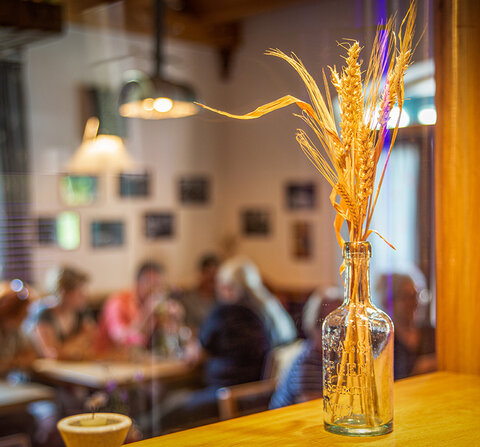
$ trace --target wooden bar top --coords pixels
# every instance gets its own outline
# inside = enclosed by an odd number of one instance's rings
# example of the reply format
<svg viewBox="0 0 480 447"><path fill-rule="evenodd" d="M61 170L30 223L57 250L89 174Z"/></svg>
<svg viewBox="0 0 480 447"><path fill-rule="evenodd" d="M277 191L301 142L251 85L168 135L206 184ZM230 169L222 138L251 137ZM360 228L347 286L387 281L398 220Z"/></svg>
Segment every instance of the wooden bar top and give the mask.
<svg viewBox="0 0 480 447"><path fill-rule="evenodd" d="M395 383L395 403L394 432L388 435L368 438L340 436L328 433L323 429L322 400L316 400L271 411L256 414L129 444L132 447L207 446L246 446L250 447L265 446L283 447L288 446L342 446L355 445L382 446L432 446L436 447L449 446L480 446L480 376L474 376L443 372L438 372L401 380Z"/></svg>

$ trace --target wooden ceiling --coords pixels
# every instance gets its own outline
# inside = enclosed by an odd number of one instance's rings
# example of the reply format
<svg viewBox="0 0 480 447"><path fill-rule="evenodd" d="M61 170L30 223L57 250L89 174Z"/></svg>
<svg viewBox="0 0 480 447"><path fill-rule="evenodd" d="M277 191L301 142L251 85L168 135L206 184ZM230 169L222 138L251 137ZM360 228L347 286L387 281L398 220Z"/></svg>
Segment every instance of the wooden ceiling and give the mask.
<svg viewBox="0 0 480 447"><path fill-rule="evenodd" d="M167 8L166 15L166 36L208 45L217 49L222 66L222 75L227 75L229 63L233 52L241 40L241 23L243 19L289 5L313 0L164 0ZM154 31L154 0L64 0L67 20L71 22L126 30L130 32L153 35ZM123 12L114 20L109 20L106 25L104 20L96 20L94 8L101 7Z"/></svg>
<svg viewBox="0 0 480 447"><path fill-rule="evenodd" d="M198 42L220 48L229 47L239 39L239 23L245 18L307 0L164 0L167 7L167 35L176 38ZM94 8L104 5L122 4L124 23L111 23L112 27L123 29L131 32L149 34L153 34L154 0L64 0L67 20L76 23L85 23L85 13ZM89 20L92 21L92 14L89 14Z"/></svg>

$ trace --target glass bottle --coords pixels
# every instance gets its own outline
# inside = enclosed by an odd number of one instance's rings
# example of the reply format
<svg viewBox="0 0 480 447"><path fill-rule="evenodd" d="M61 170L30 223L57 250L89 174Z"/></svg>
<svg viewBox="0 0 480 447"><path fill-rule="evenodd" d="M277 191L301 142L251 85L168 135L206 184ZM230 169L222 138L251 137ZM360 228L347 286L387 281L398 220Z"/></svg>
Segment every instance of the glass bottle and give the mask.
<svg viewBox="0 0 480 447"><path fill-rule="evenodd" d="M327 431L339 434L353 436L374 436L388 433L393 430L393 323L389 317L371 303L369 265L371 254L371 245L367 242L345 242L343 254L345 269L345 295L343 304L327 316L323 324L323 364L324 426Z"/></svg>

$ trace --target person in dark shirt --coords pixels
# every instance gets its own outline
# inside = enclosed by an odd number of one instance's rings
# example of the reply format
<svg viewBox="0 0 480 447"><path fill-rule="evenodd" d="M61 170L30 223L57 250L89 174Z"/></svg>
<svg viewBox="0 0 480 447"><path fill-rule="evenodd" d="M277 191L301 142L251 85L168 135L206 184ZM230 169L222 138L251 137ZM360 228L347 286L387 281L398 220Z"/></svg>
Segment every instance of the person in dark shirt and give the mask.
<svg viewBox="0 0 480 447"><path fill-rule="evenodd" d="M308 337L304 347L285 375L281 377L270 402L269 408L274 409L322 397L323 388L322 335L322 326L324 318L342 303L336 288L330 288L322 299L316 292L309 299L303 310L302 327Z"/></svg>
<svg viewBox="0 0 480 447"><path fill-rule="evenodd" d="M221 287L219 290L219 303L209 316L200 330L196 349L192 349L189 354L189 358L194 362L204 361L204 380L205 388L190 394L187 399L165 414L161 422L164 431L169 431L174 428L185 428L194 426L207 421L211 422L218 419L218 411L216 393L219 388L257 380L261 379L266 356L270 348L270 336L262 320L249 306L245 304L246 298L239 289Z"/></svg>
<svg viewBox="0 0 480 447"><path fill-rule="evenodd" d="M376 284L376 289L379 296L381 306L392 318L394 325L394 379L398 380L412 375L433 372L436 368L436 360L434 351L435 343L434 328L427 322L416 322L416 316L418 301L418 292L423 281L417 279L417 284L412 275L402 273L382 274Z"/></svg>

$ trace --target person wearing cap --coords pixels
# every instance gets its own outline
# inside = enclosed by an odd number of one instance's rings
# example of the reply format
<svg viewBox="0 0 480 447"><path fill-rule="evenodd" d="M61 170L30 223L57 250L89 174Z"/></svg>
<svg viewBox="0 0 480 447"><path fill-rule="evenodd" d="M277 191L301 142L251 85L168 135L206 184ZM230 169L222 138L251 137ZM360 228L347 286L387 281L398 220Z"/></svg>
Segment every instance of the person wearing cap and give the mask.
<svg viewBox="0 0 480 447"><path fill-rule="evenodd" d="M87 275L71 267L64 267L59 271L57 280L56 293L59 299L57 305L51 308L45 308L39 313L36 326L33 332L33 339L38 352L42 357L59 359L78 360L93 357L94 353L91 348L96 332L95 323L86 310L87 301L86 290L88 279Z"/></svg>

